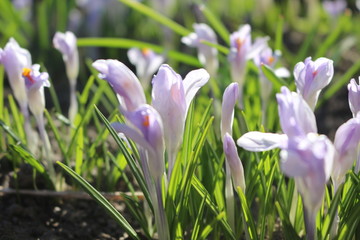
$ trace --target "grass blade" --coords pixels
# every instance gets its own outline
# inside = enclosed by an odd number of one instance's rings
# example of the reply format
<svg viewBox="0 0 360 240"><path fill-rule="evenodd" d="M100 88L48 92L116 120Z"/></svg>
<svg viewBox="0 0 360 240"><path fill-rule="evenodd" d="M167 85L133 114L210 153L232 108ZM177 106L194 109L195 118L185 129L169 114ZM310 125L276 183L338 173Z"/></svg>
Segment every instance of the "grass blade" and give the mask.
<svg viewBox="0 0 360 240"><path fill-rule="evenodd" d="M64 171L71 176L73 180L74 180L83 187L83 188L93 199L97 201L97 203L103 207L111 217L113 217L126 232L130 235L132 239L135 239L140 240L140 238L138 237L136 232L132 227L126 220L116 209L113 205L111 205L109 201L108 201L94 188L84 179L80 176L74 171L72 169L65 165L60 162L56 163L61 166Z"/></svg>

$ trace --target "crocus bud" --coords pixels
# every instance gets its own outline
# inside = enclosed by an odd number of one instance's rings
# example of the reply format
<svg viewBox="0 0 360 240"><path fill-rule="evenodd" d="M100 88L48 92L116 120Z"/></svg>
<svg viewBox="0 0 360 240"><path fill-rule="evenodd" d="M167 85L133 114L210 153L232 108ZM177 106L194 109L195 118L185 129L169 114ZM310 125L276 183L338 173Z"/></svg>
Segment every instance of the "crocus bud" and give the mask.
<svg viewBox="0 0 360 240"><path fill-rule="evenodd" d="M229 133L225 133L223 140L223 147L225 154L227 163L229 164L231 172L231 174L234 186L237 187L239 186L242 190L244 193L246 187L245 182L243 166L240 159L238 155L237 149L234 141Z"/></svg>
<svg viewBox="0 0 360 240"><path fill-rule="evenodd" d="M238 101L239 95L239 87L238 83L231 83L225 90L223 95L222 104L221 126L221 136L224 136L226 132L232 135L232 129L234 114L234 109L237 99Z"/></svg>
<svg viewBox="0 0 360 240"><path fill-rule="evenodd" d="M311 60L311 57L307 57L304 62L297 63L294 69L294 75L295 81L297 88L298 93L302 95L306 102L308 103L312 110L314 110L320 93L323 88L329 84L332 79L334 73L333 62L332 60L323 57L318 59L314 61Z"/></svg>
<svg viewBox="0 0 360 240"><path fill-rule="evenodd" d="M163 153L164 155L163 128L161 118L158 112L152 107L149 105L145 104L140 106L135 110L131 112L126 112L125 116L129 121L135 128L129 126L125 124L117 123L113 123L112 125L117 132L121 132L134 141L142 147L147 150L148 156L148 164L150 173L154 179L159 179L163 176L165 167L164 158Z"/></svg>
<svg viewBox="0 0 360 240"><path fill-rule="evenodd" d="M158 70L160 66L164 61L164 57L155 53L155 52L150 49L146 48L140 49L136 48L132 48L128 50L127 54L130 62L136 67L136 71L138 78L139 78L144 89L147 89L154 73Z"/></svg>
<svg viewBox="0 0 360 240"><path fill-rule="evenodd" d="M22 75L23 68L31 68L31 56L28 50L21 48L15 39L11 38L6 45L4 49L0 51L0 63L4 65L9 81L11 87L14 93L15 99L19 102L27 102L26 91L24 81Z"/></svg>
<svg viewBox="0 0 360 240"><path fill-rule="evenodd" d="M96 70L100 72L99 77L107 81L111 86L118 96L119 98L122 109L129 111L133 111L141 105L146 103L145 95L141 85L138 79L132 71L122 63L117 60L96 60L92 65Z"/></svg>
<svg viewBox="0 0 360 240"><path fill-rule="evenodd" d="M54 35L53 42L54 47L60 51L62 53L63 59L66 65L66 70L67 76L71 82L75 82L76 84L76 79L77 79L79 71L79 59L77 47L77 38L72 32L68 31L64 33L58 32Z"/></svg>
<svg viewBox="0 0 360 240"><path fill-rule="evenodd" d="M356 83L355 79L351 79L349 84L348 85L348 97L349 105L353 115L353 117L356 117L360 111L360 85ZM360 82L360 77L359 80Z"/></svg>
<svg viewBox="0 0 360 240"><path fill-rule="evenodd" d="M294 137L303 136L311 132L316 133L317 129L315 116L313 112L308 105L304 100L301 95L294 92L290 92L288 88L282 86L281 93L276 94L278 105L278 109L281 126L284 133L290 138Z"/></svg>
<svg viewBox="0 0 360 240"><path fill-rule="evenodd" d="M32 113L36 116L42 115L45 108L44 86L45 87L50 87L50 83L48 80L49 76L47 72L43 72L41 73L39 72L40 68L40 64L35 64L30 68L24 68L22 74L22 75L25 79L25 84L26 86L29 105L29 107Z"/></svg>
<svg viewBox="0 0 360 240"><path fill-rule="evenodd" d="M334 145L336 150L334 165L332 176L337 185L341 184L347 171L349 170L357 159L360 141L360 118L352 118L345 123L340 126L336 132L334 141Z"/></svg>
<svg viewBox="0 0 360 240"><path fill-rule="evenodd" d="M181 41L185 44L192 47L196 47L198 50L198 57L200 61L205 67L212 77L217 73L219 63L217 56L218 52L216 48L207 45L201 42L206 41L212 43L217 44L217 40L215 32L207 25L203 23L198 24L194 24L193 27L195 31L187 36L182 38Z"/></svg>

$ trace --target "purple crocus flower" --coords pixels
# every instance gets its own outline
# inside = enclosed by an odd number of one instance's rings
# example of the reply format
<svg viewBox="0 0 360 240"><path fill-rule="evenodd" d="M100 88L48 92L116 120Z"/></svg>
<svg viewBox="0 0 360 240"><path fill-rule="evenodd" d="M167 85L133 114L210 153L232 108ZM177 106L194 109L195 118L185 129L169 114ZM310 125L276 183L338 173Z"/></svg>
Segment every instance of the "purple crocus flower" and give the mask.
<svg viewBox="0 0 360 240"><path fill-rule="evenodd" d="M22 75L23 68L31 68L31 56L28 50L21 48L14 38L10 38L4 49L0 49L0 63L4 65L9 81L11 87L15 97L20 107L21 112L24 117L24 127L26 135L27 143L31 151L34 152L37 146L36 141L37 137L35 133L32 129L30 123L28 107L28 103L25 84Z"/></svg>
<svg viewBox="0 0 360 240"><path fill-rule="evenodd" d="M250 25L246 24L239 28L239 30L235 32L230 35L230 52L228 56L228 60L231 65L231 76L233 81L239 83L240 94L239 98L242 99L243 84L244 86L245 69L247 60L252 59L257 55L267 46L267 42L268 38L267 37L261 38L256 39L254 43L252 43L251 34L251 29ZM240 101L240 105L242 108L242 101Z"/></svg>
<svg viewBox="0 0 360 240"><path fill-rule="evenodd" d="M141 49L135 48L130 48L127 53L129 60L132 64L136 66L136 71L138 78L139 78L144 89L147 89L152 78L154 73L158 70L160 66L164 61L164 57L161 55L156 54L155 52L150 49L146 48Z"/></svg>
<svg viewBox="0 0 360 240"><path fill-rule="evenodd" d="M47 162L47 167L49 171L51 177L54 182L56 179L55 172L53 166L51 150L51 147L48 136L45 129L45 124L43 114L45 107L44 87L50 87L50 83L48 80L49 76L47 72L40 72L40 64L35 64L30 68L24 68L22 73L23 79L24 77L27 92L27 96L29 104L29 107L36 120L40 135L43 145Z"/></svg>
<svg viewBox="0 0 360 240"><path fill-rule="evenodd" d="M340 126L336 132L334 141L334 145L336 150L336 153L334 162L334 166L332 174L332 177L334 181L335 191L339 185L343 182L345 174L352 166L354 162L358 157L359 153L358 154L359 149L360 139L360 118L352 118L345 123Z"/></svg>
<svg viewBox="0 0 360 240"><path fill-rule="evenodd" d="M198 24L194 24L193 27L195 31L187 36L182 38L181 41L185 44L192 47L196 47L198 50L198 57L200 61L208 72L209 72L211 76L215 76L217 72L219 63L217 56L218 52L216 48L207 45L201 42L206 41L212 43L217 44L217 40L215 32L207 25L203 23Z"/></svg>
<svg viewBox="0 0 360 240"><path fill-rule="evenodd" d="M328 13L332 16L335 17L339 15L344 12L347 6L347 2L344 0L336 0L332 1L328 0L326 0L322 2L323 7L326 11Z"/></svg>
<svg viewBox="0 0 360 240"><path fill-rule="evenodd" d="M295 65L294 72L295 83L296 83L298 93L300 93L311 108L313 110L314 110L320 93L323 88L329 84L332 79L334 72L333 61L329 59L321 57L314 61L312 61L311 57L307 57L304 62L300 62Z"/></svg>
<svg viewBox="0 0 360 240"><path fill-rule="evenodd" d="M348 85L348 92L349 90L348 97L349 105L353 115L353 117L356 117L360 111L360 85L356 83L355 79L351 79L349 84ZM360 77L359 80L360 82Z"/></svg>
<svg viewBox="0 0 360 240"><path fill-rule="evenodd" d="M206 84L210 77L206 70L202 69L192 71L186 75L184 79L178 74L168 65L164 64L160 68L158 72L154 77L152 81L153 85L152 94L152 104L159 113L162 119L164 126L164 134L168 156L168 161L169 165L168 170L168 177L170 178L176 155L181 144L187 112L191 102L198 90L205 84Z"/></svg>
<svg viewBox="0 0 360 240"><path fill-rule="evenodd" d="M39 72L40 68L40 64L35 64L30 68L24 68L22 74L25 79L25 83L27 91L27 95L29 103L29 107L34 116L38 116L43 114L45 107L44 87L50 87L49 76L47 72L43 72L41 73Z"/></svg>
<svg viewBox="0 0 360 240"><path fill-rule="evenodd" d="M66 73L69 80L70 86L70 97L69 118L72 123L77 113L77 109L76 88L77 79L79 71L79 57L77 47L77 39L75 35L71 32L68 31L64 33L58 32L54 35L53 42L54 47L59 50L62 54L66 67Z"/></svg>
<svg viewBox="0 0 360 240"><path fill-rule="evenodd" d="M307 233L309 239L314 239L315 233L315 219L317 211L323 198L325 185L329 179L331 173L334 157L334 148L332 144L325 135L316 135L317 130L314 114L308 105L300 95L291 92L285 87L281 87L281 93L277 94L277 99L279 106L279 114L281 126L284 134L278 134L255 132L249 132L243 135L237 142L238 145L250 151L264 151L276 148L281 148L280 156L281 158L281 169L288 177L294 177L296 183L299 191L303 198L305 218Z"/></svg>
<svg viewBox="0 0 360 240"><path fill-rule="evenodd" d="M232 129L234 114L234 108L237 101L239 97L239 87L238 83L231 83L225 90L223 95L222 104L221 126L221 135L223 138L226 132L232 135Z"/></svg>
<svg viewBox="0 0 360 240"><path fill-rule="evenodd" d="M141 105L146 103L145 95L141 85L138 79L132 71L122 63L117 60L111 60L113 59L105 60L97 60L91 65L100 72L99 77L109 82L109 83L118 96L120 103L120 107L122 111L133 111Z"/></svg>

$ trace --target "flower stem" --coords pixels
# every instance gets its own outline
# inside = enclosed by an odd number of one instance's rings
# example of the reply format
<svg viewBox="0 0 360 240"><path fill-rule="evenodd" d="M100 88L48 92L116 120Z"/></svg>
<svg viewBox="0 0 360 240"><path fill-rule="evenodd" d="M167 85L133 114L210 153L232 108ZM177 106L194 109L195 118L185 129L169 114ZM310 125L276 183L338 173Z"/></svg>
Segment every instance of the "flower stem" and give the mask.
<svg viewBox="0 0 360 240"><path fill-rule="evenodd" d="M155 220L157 227L159 238L159 240L166 240L170 239L169 230L167 219L164 209L163 201L162 199L162 195L161 178L157 178L159 179L155 179L155 184L157 199L157 204L156 208L154 205L155 213Z"/></svg>
<svg viewBox="0 0 360 240"><path fill-rule="evenodd" d="M234 208L235 204L234 197L233 185L231 180L231 176L230 167L226 160L225 162L226 168L225 191L226 205L226 208L227 218L230 226L234 233L235 233L235 221L234 212L235 214Z"/></svg>
<svg viewBox="0 0 360 240"><path fill-rule="evenodd" d="M73 123L75 119L78 109L78 107L76 95L76 80L72 80L71 82L70 80L70 103L69 110L68 114L70 122Z"/></svg>
<svg viewBox="0 0 360 240"><path fill-rule="evenodd" d="M316 230L316 215L317 211L314 210L316 209L309 209L308 207L304 206L303 208L305 224L307 239L310 240L315 240L316 234L315 236Z"/></svg>

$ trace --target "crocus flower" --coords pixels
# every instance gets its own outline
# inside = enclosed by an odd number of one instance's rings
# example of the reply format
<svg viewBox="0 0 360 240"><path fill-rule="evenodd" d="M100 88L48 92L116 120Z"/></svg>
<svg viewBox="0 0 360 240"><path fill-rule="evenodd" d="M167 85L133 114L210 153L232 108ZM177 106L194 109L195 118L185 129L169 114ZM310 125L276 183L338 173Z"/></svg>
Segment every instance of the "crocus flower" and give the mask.
<svg viewBox="0 0 360 240"><path fill-rule="evenodd" d="M201 63L210 74L211 76L215 76L217 72L219 63L217 56L218 52L216 48L210 46L201 42L206 41L212 43L217 44L217 40L215 32L207 25L203 23L199 24L194 24L193 27L195 31L187 36L182 38L181 41L185 44L191 47L196 47L198 51L198 57Z"/></svg>
<svg viewBox="0 0 360 240"><path fill-rule="evenodd" d="M15 99L16 99L20 107L21 112L25 119L24 123L24 127L28 144L31 150L34 150L36 146L35 142L36 138L30 124L29 114L28 107L28 103L25 84L22 75L23 68L31 68L31 56L28 50L21 48L14 38L10 38L4 49L0 49L0 63L4 65L9 81L11 87L13 91Z"/></svg>
<svg viewBox="0 0 360 240"><path fill-rule="evenodd" d="M191 102L197 92L209 79L209 75L206 70L200 69L189 72L184 79L178 74L168 65L164 64L160 68L158 72L154 77L152 81L153 85L152 94L152 104L159 113L162 119L164 126L164 133L167 151L168 151L168 174L169 179L173 167L177 152L181 144L187 112Z"/></svg>
<svg viewBox="0 0 360 240"><path fill-rule="evenodd" d="M328 0L326 0L322 2L323 7L326 11L329 14L334 17L338 16L339 15L344 12L347 6L347 2L344 0L336 0L332 1Z"/></svg>
<svg viewBox="0 0 360 240"><path fill-rule="evenodd" d="M145 153L140 150L143 169L145 173L147 167L150 172L150 176L154 182L154 187L151 181L147 181L150 194L151 195L155 212L155 220L157 225L159 237L161 239L169 239L168 225L164 209L162 198L162 190L161 183L165 168L164 155L163 127L161 118L158 112L154 108L147 104L143 104L133 111L126 112L125 116L129 122L133 125L133 127L119 123L113 123L112 125L117 132L123 133L137 143L140 147L144 149Z"/></svg>
<svg viewBox="0 0 360 240"><path fill-rule="evenodd" d="M274 71L275 75L281 78L285 78L290 76L290 72L285 68L284 67L276 68L275 67L281 54L281 52L279 51L275 51L273 52L271 48L267 46L258 53L254 58L254 63L258 66L260 74L259 73L260 87L260 92L262 101L263 111L265 114L266 110L266 103L268 102L270 95L272 91L272 83L266 78L261 69L261 66L264 64L271 68Z"/></svg>
<svg viewBox="0 0 360 240"><path fill-rule="evenodd" d="M334 166L332 174L332 177L334 181L335 189L343 182L345 174L352 166L354 162L358 157L358 153L360 141L360 118L352 118L345 123L340 126L336 132L334 141L334 145L336 150L336 153L334 162Z"/></svg>
<svg viewBox="0 0 360 240"><path fill-rule="evenodd" d="M316 60L312 61L311 57L307 57L304 62L300 62L295 65L294 72L295 83L296 83L298 93L300 93L311 108L313 110L314 110L320 93L323 88L329 84L332 79L334 71L333 65L333 61L329 59L321 57Z"/></svg>
<svg viewBox="0 0 360 240"><path fill-rule="evenodd" d="M349 105L353 115L353 117L356 117L360 111L360 85L356 83L355 79L351 79L349 84L348 85L348 92L349 90L348 97ZM359 76L359 80L360 82L360 78Z"/></svg>
<svg viewBox="0 0 360 240"><path fill-rule="evenodd" d="M110 60L97 60L91 65L100 72L99 77L107 81L111 86L116 93L120 102L120 107L122 110L133 111L141 105L146 103L145 95L141 85L138 79L132 71L122 63L117 60L108 59Z"/></svg>
<svg viewBox="0 0 360 240"><path fill-rule="evenodd" d="M138 78L139 78L144 89L147 89L152 78L154 73L158 70L160 66L164 61L164 57L160 55L157 54L150 49L146 48L141 49L135 48L131 48L127 53L129 59L132 64L136 66L136 71Z"/></svg>
<svg viewBox="0 0 360 240"><path fill-rule="evenodd" d="M54 35L53 42L54 47L59 50L62 54L66 67L66 73L69 80L70 86L70 97L69 118L72 123L77 113L76 87L76 84L79 71L79 57L77 47L77 39L75 35L71 32L68 31L64 33L58 32Z"/></svg>
<svg viewBox="0 0 360 240"><path fill-rule="evenodd" d="M51 148L47 133L46 133L43 113L45 108L44 87L50 87L50 83L48 80L49 76L47 72L39 72L40 68L40 64L35 64L30 68L24 68L22 74L24 78L27 91L27 95L29 103L29 107L37 122L38 127L45 151L47 163L48 163L48 169L53 180L55 180L55 173L51 159Z"/></svg>
<svg viewBox="0 0 360 240"><path fill-rule="evenodd" d="M237 142L238 145L250 151L264 151L276 148L282 149L280 153L281 161L281 169L288 177L294 177L296 183L299 191L303 199L305 218L307 233L309 239L314 239L315 233L315 219L317 211L323 198L325 185L329 179L331 173L334 157L334 148L332 144L325 135L316 135L317 130L315 118L313 112L301 96L295 93L291 93L286 87L282 87L280 92L277 96L279 114L281 126L284 134L278 134L255 132L249 132L243 135Z"/></svg>
<svg viewBox="0 0 360 240"><path fill-rule="evenodd" d="M240 27L238 31L235 32L230 35L230 52L228 56L228 60L231 65L231 76L233 81L239 83L240 95L240 99L242 98L243 84L244 86L245 69L247 60L254 58L261 50L267 46L267 42L268 38L267 37L255 39L257 40L252 44L251 33L251 26L247 24ZM239 102L242 108L242 101Z"/></svg>

